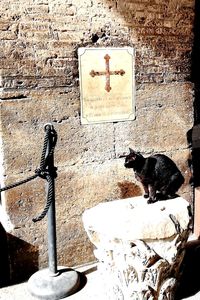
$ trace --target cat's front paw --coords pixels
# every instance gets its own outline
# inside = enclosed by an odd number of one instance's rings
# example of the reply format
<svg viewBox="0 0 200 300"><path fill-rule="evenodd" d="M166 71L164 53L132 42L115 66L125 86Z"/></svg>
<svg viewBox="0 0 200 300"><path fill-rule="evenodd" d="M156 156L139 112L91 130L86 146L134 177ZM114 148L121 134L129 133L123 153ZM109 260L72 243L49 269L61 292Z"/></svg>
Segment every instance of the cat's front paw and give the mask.
<svg viewBox="0 0 200 300"><path fill-rule="evenodd" d="M155 203L157 200L158 199L149 198L147 202L149 204Z"/></svg>
<svg viewBox="0 0 200 300"><path fill-rule="evenodd" d="M145 193L143 197L145 198L149 198L149 194L147 193Z"/></svg>

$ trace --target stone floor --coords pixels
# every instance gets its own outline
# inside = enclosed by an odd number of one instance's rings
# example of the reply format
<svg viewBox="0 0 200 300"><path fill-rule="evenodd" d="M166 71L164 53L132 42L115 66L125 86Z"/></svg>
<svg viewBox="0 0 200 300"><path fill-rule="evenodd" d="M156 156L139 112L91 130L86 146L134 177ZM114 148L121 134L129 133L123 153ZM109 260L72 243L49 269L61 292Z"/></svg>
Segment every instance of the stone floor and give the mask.
<svg viewBox="0 0 200 300"><path fill-rule="evenodd" d="M191 241L187 246L185 258L183 264L182 276L175 300L200 300L200 241ZM81 283L80 289L74 294L64 299L73 300L104 300L108 299L105 293L104 285L98 277L97 264L95 263L77 269L80 273L82 278ZM27 290L27 282L7 287L0 289L0 300L35 300L35 298L31 296Z"/></svg>
<svg viewBox="0 0 200 300"><path fill-rule="evenodd" d="M102 283L99 281L98 276L96 269L96 265L90 265L86 267L85 267L83 272L86 276L87 280L78 292L64 299L75 300L94 300L92 299L99 300L106 300L107 298L105 293L104 295L104 291ZM27 290L27 282L0 289L0 299L3 300L35 300L35 297L32 297ZM195 294L191 296L187 295L189 296L185 298L179 297L178 296L177 300L181 299L194 300L199 300L200 298L200 292L195 292ZM200 287L200 283L199 281L199 285Z"/></svg>
<svg viewBox="0 0 200 300"><path fill-rule="evenodd" d="M87 300L91 299L100 300L106 300L106 295L103 294L104 290L102 285L99 279L98 280L97 264L95 263L79 268L76 270L82 274L81 286L78 292L63 299L74 300ZM0 289L0 300L35 300L36 298L31 296L28 291L27 288L27 283L25 282L23 283L3 288Z"/></svg>

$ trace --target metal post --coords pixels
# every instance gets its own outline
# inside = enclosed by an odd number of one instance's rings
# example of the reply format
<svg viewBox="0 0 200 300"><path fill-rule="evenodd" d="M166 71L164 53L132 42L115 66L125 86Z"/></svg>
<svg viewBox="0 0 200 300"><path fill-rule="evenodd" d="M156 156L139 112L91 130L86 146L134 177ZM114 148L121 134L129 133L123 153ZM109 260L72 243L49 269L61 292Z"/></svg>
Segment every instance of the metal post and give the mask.
<svg viewBox="0 0 200 300"><path fill-rule="evenodd" d="M56 219L55 198L55 189L54 168L55 170L54 163L54 158L52 154L49 159L47 168L49 172L50 176L49 180L51 180L51 185L49 181L47 183L47 197L48 199L48 194L51 187L51 193L52 197L51 200L51 204L49 208L47 216L48 218L48 252L49 270L52 274L53 275L57 274L57 255L56 234ZM46 155L46 157L48 157L51 147L52 141L51 136L48 141ZM51 129L46 127L48 126L53 126L50 124L45 125L45 130L49 129Z"/></svg>
<svg viewBox="0 0 200 300"><path fill-rule="evenodd" d="M47 217L48 217L48 255L49 267L49 271L53 274L57 274L57 254L56 235L56 229L55 210L55 201L52 201L52 202L49 209Z"/></svg>
<svg viewBox="0 0 200 300"><path fill-rule="evenodd" d="M47 269L40 270L31 276L28 282L28 289L31 295L32 295L38 299L51 300L56 300L61 299L70 295L77 291L79 287L79 282L80 278L78 274L75 270L61 266L57 267L57 258L56 235L56 221L55 198L55 173L56 169L54 166L54 159L53 155L48 155L51 148L52 139L50 138L47 145L46 158L48 157L47 171L48 175L46 189L47 187L47 198L51 197L51 203L47 214L48 218L48 256L49 268ZM45 125L45 129L53 129L53 126L50 124ZM50 128L46 126L51 126Z"/></svg>

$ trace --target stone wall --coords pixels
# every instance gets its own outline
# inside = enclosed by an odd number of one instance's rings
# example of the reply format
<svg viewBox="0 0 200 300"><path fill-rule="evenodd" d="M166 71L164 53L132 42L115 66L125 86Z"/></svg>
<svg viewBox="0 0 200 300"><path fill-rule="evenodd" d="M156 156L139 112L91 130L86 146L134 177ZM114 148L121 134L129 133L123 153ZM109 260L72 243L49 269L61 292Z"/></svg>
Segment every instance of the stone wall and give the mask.
<svg viewBox="0 0 200 300"><path fill-rule="evenodd" d="M58 168L58 176L56 183L58 258L59 264L72 266L88 262L93 259L91 245L87 238L82 225L81 216L85 209L93 206L100 202L139 195L143 192L130 171L124 168L123 160L118 156L127 151L129 146L147 155L156 152L164 153L172 157L184 174L186 181L179 194L192 202L192 192L189 184L190 172L188 165L190 154L188 148L187 133L193 125L193 85L190 78L193 38L194 0L131 0L127 1L113 0L3 0L1 4L0 25L1 104L1 150L3 157L0 174L2 185L7 184L32 175L39 164L44 134L43 125L47 122L52 122L59 136L55 154L55 163ZM80 125L80 104L77 48L84 47L130 46L136 49L136 117L135 121L88 125ZM31 271L27 266L33 256L32 267L43 267L47 265L46 219L36 224L31 221L42 209L45 202L44 182L41 178L2 194L3 224L10 233L8 237L8 249L10 249L11 274L23 269ZM22 247L22 240L28 246Z"/></svg>

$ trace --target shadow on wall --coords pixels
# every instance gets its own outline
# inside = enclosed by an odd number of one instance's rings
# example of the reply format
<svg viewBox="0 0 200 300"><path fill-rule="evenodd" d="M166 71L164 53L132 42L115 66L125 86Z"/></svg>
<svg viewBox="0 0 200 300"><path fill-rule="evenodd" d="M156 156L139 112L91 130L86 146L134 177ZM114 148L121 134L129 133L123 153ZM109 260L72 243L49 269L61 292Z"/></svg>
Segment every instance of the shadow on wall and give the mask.
<svg viewBox="0 0 200 300"><path fill-rule="evenodd" d="M7 237L8 245L9 262L10 266L10 284L14 284L25 281L26 280L34 273L38 270L38 258L39 254L38 247L32 245L10 234L9 233Z"/></svg>
<svg viewBox="0 0 200 300"><path fill-rule="evenodd" d="M200 2L197 0L195 2L195 11L194 30L194 41L192 55L192 71L191 78L194 83L195 92L194 107L194 125L199 124L200 124L200 78L199 74L200 70L200 62L199 58L200 48Z"/></svg>
<svg viewBox="0 0 200 300"><path fill-rule="evenodd" d="M200 70L200 62L199 58L200 48L200 1L196 0L195 5L195 9L194 32L194 42L192 56L192 62L191 79L194 84L194 93L195 91L194 100L194 126L188 134L188 141L190 145L191 143L192 149L192 157L193 179L193 183L194 187L196 187L200 186L200 130L200 78L199 74Z"/></svg>
<svg viewBox="0 0 200 300"><path fill-rule="evenodd" d="M9 269L8 249L7 244L7 235L2 225L0 223L0 288L4 286L7 286L9 283L10 274Z"/></svg>
<svg viewBox="0 0 200 300"><path fill-rule="evenodd" d="M169 0L162 3L162 1L134 1L126 1L118 0L114 1L104 0L103 2L107 3L108 9L118 15L122 22L128 30L124 32L122 28L111 23L107 23L96 31L89 30L80 44L77 48L90 45L97 46L112 46L116 47L127 46L135 47L137 51L135 69L135 75L137 84L142 83L165 83L177 81L181 82L190 80L190 63L191 53L190 49L192 40L191 27L192 18L189 5L185 5L177 0ZM185 45L185 49L183 50L183 45Z"/></svg>
<svg viewBox="0 0 200 300"><path fill-rule="evenodd" d="M22 282L28 280L30 276L38 270L38 254L39 256L38 248L10 234L7 234L3 228L3 227L0 223L0 267L0 288L13 284L21 283Z"/></svg>

